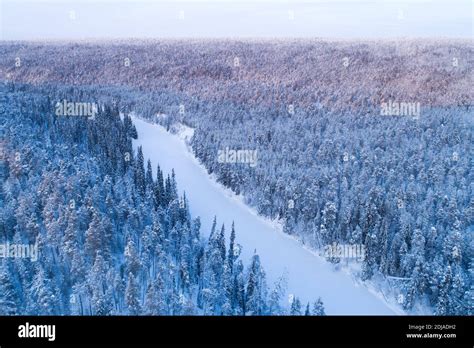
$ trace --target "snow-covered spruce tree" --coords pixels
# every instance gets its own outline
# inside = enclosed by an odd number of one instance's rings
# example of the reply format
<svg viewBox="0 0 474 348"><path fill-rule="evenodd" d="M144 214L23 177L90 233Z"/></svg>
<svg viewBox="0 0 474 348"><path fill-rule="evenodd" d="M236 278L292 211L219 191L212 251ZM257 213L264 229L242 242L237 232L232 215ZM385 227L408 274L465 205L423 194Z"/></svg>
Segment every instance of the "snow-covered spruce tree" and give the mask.
<svg viewBox="0 0 474 348"><path fill-rule="evenodd" d="M312 315L317 316L321 316L325 315L325 311L323 302L322 302L321 298L317 298L319 299L315 302L314 302L312 310Z"/></svg>
<svg viewBox="0 0 474 348"><path fill-rule="evenodd" d="M303 314L302 311L302 307L301 302L298 297L294 297L292 302L291 304L290 315L299 316Z"/></svg>
<svg viewBox="0 0 474 348"><path fill-rule="evenodd" d="M15 288L10 276L4 264L0 266L0 315L16 315L20 314L19 309L19 300L18 295Z"/></svg>

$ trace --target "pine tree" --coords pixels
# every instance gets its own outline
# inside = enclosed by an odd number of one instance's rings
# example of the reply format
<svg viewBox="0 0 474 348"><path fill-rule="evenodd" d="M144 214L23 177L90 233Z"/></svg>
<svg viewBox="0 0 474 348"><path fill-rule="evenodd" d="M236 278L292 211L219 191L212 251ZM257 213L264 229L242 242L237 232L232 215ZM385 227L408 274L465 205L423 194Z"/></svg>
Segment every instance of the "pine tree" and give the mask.
<svg viewBox="0 0 474 348"><path fill-rule="evenodd" d="M436 315L446 315L450 312L449 305L449 289L451 286L452 279L452 275L451 266L448 265L445 270L443 276L441 280L438 298L435 311Z"/></svg>
<svg viewBox="0 0 474 348"><path fill-rule="evenodd" d="M235 259L236 257L234 248L235 246L235 226L233 221L232 223L231 232L229 245L228 258L228 265L232 275L233 272L233 270Z"/></svg>
<svg viewBox="0 0 474 348"><path fill-rule="evenodd" d="M64 233L63 242L62 240L63 249L67 257L72 260L73 256L77 249L78 244L77 243L77 239L76 234L79 227L78 222L76 210L73 208L69 207L66 218L67 218L67 226Z"/></svg>
<svg viewBox="0 0 474 348"><path fill-rule="evenodd" d="M325 311L323 303L320 297L313 305L312 315L315 316L323 316L325 315Z"/></svg>
<svg viewBox="0 0 474 348"><path fill-rule="evenodd" d="M236 315L246 315L246 304L245 297L246 299L245 286L245 281L243 272L244 268L242 261L238 259L235 269L234 273L234 277L235 307L234 311Z"/></svg>
<svg viewBox="0 0 474 348"><path fill-rule="evenodd" d="M138 273L141 267L141 265L140 261L134 241L130 238L129 239L124 251L126 269L127 273L131 273L135 275L138 275Z"/></svg>
<svg viewBox="0 0 474 348"><path fill-rule="evenodd" d="M157 207L164 205L165 199L165 194L164 181L163 174L161 170L159 165L158 164L157 169L156 180L154 188L155 198L155 202L156 200Z"/></svg>
<svg viewBox="0 0 474 348"><path fill-rule="evenodd" d="M217 239L216 238L217 247L219 250L221 254L221 258L223 263L225 262L226 256L225 237L225 228L223 223L221 230L221 231Z"/></svg>
<svg viewBox="0 0 474 348"><path fill-rule="evenodd" d="M111 301L110 291L104 292L100 287L96 286L93 289L91 303L92 301L93 313L94 315L105 316L113 314L113 305Z"/></svg>
<svg viewBox="0 0 474 348"><path fill-rule="evenodd" d="M422 293L424 289L425 285L424 283L423 266L421 259L417 260L417 261L408 285L407 286L405 301L403 303L404 309L411 309L413 306L418 295Z"/></svg>
<svg viewBox="0 0 474 348"><path fill-rule="evenodd" d="M287 282L286 278L282 276L275 283L274 287L271 292L269 296L269 313L272 315L280 315L284 314L284 310L281 305L281 302L286 290Z"/></svg>
<svg viewBox="0 0 474 348"><path fill-rule="evenodd" d="M297 316L298 316L302 315L301 308L301 303L298 297L294 297L292 302L291 305L290 311L290 315Z"/></svg>
<svg viewBox="0 0 474 348"><path fill-rule="evenodd" d="M215 215L213 221L212 225L211 230L208 241L209 241L210 244L212 240L213 240L216 229L217 221L217 219Z"/></svg>
<svg viewBox="0 0 474 348"><path fill-rule="evenodd" d="M0 270L0 315L14 315L19 314L19 307L18 296L10 277L5 267L1 267Z"/></svg>
<svg viewBox="0 0 474 348"><path fill-rule="evenodd" d="M150 159L148 159L147 164L147 166L145 178L145 183L146 189L152 191L153 189L154 183L153 181L152 168Z"/></svg>
<svg viewBox="0 0 474 348"><path fill-rule="evenodd" d="M140 315L141 311L141 308L139 298L139 292L137 284L134 275L131 273L129 273L129 276L125 294L127 307L129 315Z"/></svg>
<svg viewBox="0 0 474 348"><path fill-rule="evenodd" d="M470 316L474 315L474 259L472 258L471 258L467 276L468 287L464 295L464 299L463 303L467 304L466 305L467 311L467 315L471 315Z"/></svg>
<svg viewBox="0 0 474 348"><path fill-rule="evenodd" d="M89 256L94 260L97 252L97 251L102 250L104 245L105 230L103 226L98 212L94 208L92 214L92 219L86 232L85 248Z"/></svg>
<svg viewBox="0 0 474 348"><path fill-rule="evenodd" d="M55 290L53 290L51 280L47 276L45 272L41 266L39 266L36 273L32 283L31 290L30 314L39 315L52 315L57 314L58 310L59 310L58 301ZM31 308L33 305L35 309Z"/></svg>
<svg viewBox="0 0 474 348"><path fill-rule="evenodd" d="M236 302L234 290L234 286L233 275L230 267L226 263L224 266L223 280L224 292L225 299L222 308L223 315L233 315L235 303Z"/></svg>
<svg viewBox="0 0 474 348"><path fill-rule="evenodd" d="M453 268L453 274L451 286L449 290L449 298L448 315L467 315L467 309L466 305L463 301L466 287L465 282L464 275L460 265L455 265Z"/></svg>
<svg viewBox="0 0 474 348"><path fill-rule="evenodd" d="M159 287L154 283L150 283L148 286L145 298L144 314L147 315L157 315L164 314L166 313L162 313L162 305L160 305L161 297L160 298Z"/></svg>
<svg viewBox="0 0 474 348"><path fill-rule="evenodd" d="M263 270L261 267L259 256L255 253L250 264L249 269L246 292L246 304L245 306L248 314L253 315L262 315L265 309L264 307L266 299L265 298L265 275Z"/></svg>
<svg viewBox="0 0 474 348"><path fill-rule="evenodd" d="M111 297L108 292L108 285L106 280L107 266L100 252L97 252L93 267L88 280L92 295L91 302L92 310L94 315L108 315L112 314L113 306L111 301Z"/></svg>
<svg viewBox="0 0 474 348"><path fill-rule="evenodd" d="M146 186L145 179L144 157L143 155L142 146L138 147L138 151L136 160L135 165L135 184L137 188L139 193L143 196L145 194L145 190Z"/></svg>

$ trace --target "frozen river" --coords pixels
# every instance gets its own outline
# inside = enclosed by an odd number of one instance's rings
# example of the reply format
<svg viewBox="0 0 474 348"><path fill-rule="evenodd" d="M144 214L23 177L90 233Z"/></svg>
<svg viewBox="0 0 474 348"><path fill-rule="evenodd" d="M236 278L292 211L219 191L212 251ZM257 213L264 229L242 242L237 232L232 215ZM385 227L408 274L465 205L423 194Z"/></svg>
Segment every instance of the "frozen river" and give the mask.
<svg viewBox="0 0 474 348"><path fill-rule="evenodd" d="M214 215L217 216L218 226L224 223L228 235L232 221L235 222L237 242L243 246L242 256L243 262L248 262L255 250L259 254L267 275L267 281L270 288L281 275L286 274L288 281L288 293L300 297L304 307L308 301L313 302L320 296L324 303L327 314L336 315L362 314L379 315L392 315L401 313L398 309L390 305L379 295L371 291L363 285L359 284L346 272L335 271L331 265L318 255L303 247L300 242L281 232L280 226L256 214L254 210L243 203L241 199L214 181L199 162L190 152L182 138L168 132L161 126L149 123L137 118L133 118L138 134L138 140L134 141L134 147L142 145L145 159L150 159L155 172L157 163L166 174L174 168L180 193L185 191L190 204L192 217L200 216L202 224L202 235L208 236Z"/></svg>

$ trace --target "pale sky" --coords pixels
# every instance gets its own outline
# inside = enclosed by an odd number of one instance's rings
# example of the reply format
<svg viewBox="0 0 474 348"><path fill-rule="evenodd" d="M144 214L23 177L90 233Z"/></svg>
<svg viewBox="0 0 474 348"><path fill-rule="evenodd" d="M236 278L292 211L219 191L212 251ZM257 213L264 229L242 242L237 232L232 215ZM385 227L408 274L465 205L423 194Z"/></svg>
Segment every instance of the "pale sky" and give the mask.
<svg viewBox="0 0 474 348"><path fill-rule="evenodd" d="M87 0L0 0L0 40L58 39L169 38L190 37L194 38L303 37L336 38L377 38L424 37L473 38L473 0L299 0L293 1L271 0L206 0L169 1L163 0L101 0L97 1Z"/></svg>

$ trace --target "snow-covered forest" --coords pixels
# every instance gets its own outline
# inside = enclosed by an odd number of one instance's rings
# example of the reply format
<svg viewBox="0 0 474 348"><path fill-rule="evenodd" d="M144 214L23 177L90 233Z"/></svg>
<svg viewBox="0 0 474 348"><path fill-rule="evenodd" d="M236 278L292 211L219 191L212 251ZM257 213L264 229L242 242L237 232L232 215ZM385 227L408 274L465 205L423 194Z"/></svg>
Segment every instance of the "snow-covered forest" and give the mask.
<svg viewBox="0 0 474 348"><path fill-rule="evenodd" d="M239 195L261 215L282 223L286 233L298 239L304 246L317 251L335 243L365 246L366 255L356 276L363 281L387 281L403 295L399 305L409 313L420 302L439 315L473 315L474 302L473 221L474 217L472 83L473 74L472 43L461 41L354 42L294 41L168 41L161 42L64 44L12 43L0 45L0 76L4 81L2 99L3 152L7 165L4 170L2 219L4 240L36 241L41 245L46 259L36 266L20 261L2 263L0 310L19 313L136 314L323 314L323 304L301 304L296 298L289 310L281 307L284 280L268 286L257 254L246 269L234 251L234 239L226 245L221 226L214 226L208 241L199 236L199 218L190 216L186 197L178 197L174 175L157 170L154 178L142 152L133 153L131 139L137 136L130 118L120 119L117 114L133 112L170 130L180 124L194 129L190 145L193 153L217 181ZM95 102L106 107L95 120L58 118L53 115L55 102L64 99ZM219 161L219 153L227 148L257 152L256 166ZM390 102L418 103L420 112L416 115L381 114L381 105ZM327 262L343 263L340 258L330 257Z"/></svg>
<svg viewBox="0 0 474 348"><path fill-rule="evenodd" d="M303 305L296 296L290 308L282 307L281 295L285 285L283 278L271 287L266 285L265 272L256 253L246 269L239 257L238 233L233 226L213 226L208 239L201 238L199 218L191 218L186 197L179 197L174 173L163 173L158 166L153 178L150 163L144 163L143 151L133 152L132 139L137 137L136 129L127 114L122 119L116 107L102 104L94 121L84 117L58 117L53 113L54 105L44 89L40 92L21 87L1 85L1 122L3 131L2 152L4 161L1 218L1 243L38 244L40 256L37 262L22 258L2 259L0 266L0 314L5 315L106 315L117 314L140 315L188 315L193 314L216 315L324 315L324 306L321 300ZM231 229L230 243L226 246L224 228ZM66 91L68 98L74 97Z"/></svg>

